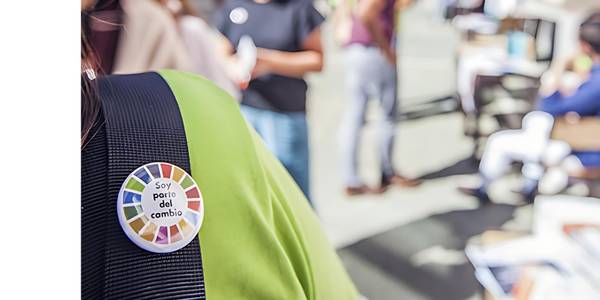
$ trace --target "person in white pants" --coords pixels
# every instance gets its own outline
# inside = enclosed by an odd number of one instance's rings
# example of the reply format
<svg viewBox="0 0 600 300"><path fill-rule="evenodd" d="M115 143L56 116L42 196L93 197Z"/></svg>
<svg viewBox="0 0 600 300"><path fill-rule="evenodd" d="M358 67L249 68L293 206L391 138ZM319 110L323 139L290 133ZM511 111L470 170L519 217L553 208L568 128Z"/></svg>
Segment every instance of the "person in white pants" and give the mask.
<svg viewBox="0 0 600 300"><path fill-rule="evenodd" d="M465 191L478 197L483 200L489 200L486 190L492 182L505 174L510 168L512 162L517 161L523 162L522 174L524 178L523 194L527 198L533 197L537 184L544 173L546 167L559 165L571 152L570 146L562 141L551 140L550 136L553 125L554 119L550 114L540 111L535 111L526 115L523 121L523 128L518 130L506 130L495 133L490 136L486 145L479 167L479 171L482 181L482 186L472 192Z"/></svg>
<svg viewBox="0 0 600 300"><path fill-rule="evenodd" d="M524 181L522 193L527 200L532 200L539 183L547 169L560 170L560 174L553 173L551 180L552 184L545 189L549 193L555 193L566 186L568 173L583 169L581 162L571 154L572 149L566 142L550 139L554 119L552 115L541 111L536 111L528 113L523 120L523 128L516 130L505 130L494 133L489 137L479 167L479 172L482 183L478 189L460 188L463 192L473 195L484 201L489 201L487 191L490 184L508 172L513 162L518 161L523 162L522 173Z"/></svg>

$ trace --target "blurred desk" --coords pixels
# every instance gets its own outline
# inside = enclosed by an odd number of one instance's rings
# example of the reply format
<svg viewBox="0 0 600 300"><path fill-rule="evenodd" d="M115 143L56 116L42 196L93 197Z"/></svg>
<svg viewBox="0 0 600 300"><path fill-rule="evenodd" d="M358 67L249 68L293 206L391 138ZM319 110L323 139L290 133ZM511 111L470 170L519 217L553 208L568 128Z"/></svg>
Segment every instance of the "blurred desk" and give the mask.
<svg viewBox="0 0 600 300"><path fill-rule="evenodd" d="M596 117L587 117L574 121L570 121L565 118L556 118L552 133L552 139L564 141L568 143L574 151L600 151L600 118Z"/></svg>

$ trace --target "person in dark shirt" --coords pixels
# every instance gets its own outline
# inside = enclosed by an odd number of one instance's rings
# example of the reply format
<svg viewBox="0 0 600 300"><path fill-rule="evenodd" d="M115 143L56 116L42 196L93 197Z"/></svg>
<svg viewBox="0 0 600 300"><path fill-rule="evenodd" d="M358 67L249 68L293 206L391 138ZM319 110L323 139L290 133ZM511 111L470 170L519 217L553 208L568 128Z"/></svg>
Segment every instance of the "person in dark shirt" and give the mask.
<svg viewBox="0 0 600 300"><path fill-rule="evenodd" d="M565 142L550 140L554 117L559 117L574 113L582 117L600 117L600 12L596 12L583 22L579 31L580 49L582 53L590 59L592 64L587 80L575 90L571 91L556 85L543 88L554 91L547 96L540 99L537 110L528 114L523 121L523 129L517 130L506 130L495 133L489 138L479 167L479 171L483 184L476 189L464 188L459 189L468 194L473 195L484 201L489 201L487 190L489 184L505 173L512 161L524 161L523 173L525 180L524 188L522 192L527 200L533 200L540 179L544 173L544 161L550 157L552 161L559 162L565 159L570 153L577 160L581 167L600 167L600 151L573 152ZM562 69L557 73L564 73Z"/></svg>
<svg viewBox="0 0 600 300"><path fill-rule="evenodd" d="M278 158L290 173L304 193L309 199L309 169L308 138L306 118L306 99L307 85L303 77L307 72L321 71L323 60L320 31L319 27L324 19L309 0L231 0L225 2L216 15L215 25L225 38L223 40L223 49L230 62L236 63L239 59L236 54L236 49L243 36L250 37L257 48L256 64L251 72L251 77L246 89L242 93L242 111L247 119L261 136L269 148ZM244 86L244 79L237 78L238 83Z"/></svg>

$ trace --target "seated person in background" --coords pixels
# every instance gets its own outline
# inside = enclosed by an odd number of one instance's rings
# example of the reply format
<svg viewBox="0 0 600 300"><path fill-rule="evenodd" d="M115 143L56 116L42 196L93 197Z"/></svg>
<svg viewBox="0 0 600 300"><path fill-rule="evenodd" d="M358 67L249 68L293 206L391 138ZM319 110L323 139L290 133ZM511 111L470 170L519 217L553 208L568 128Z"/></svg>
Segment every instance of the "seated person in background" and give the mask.
<svg viewBox="0 0 600 300"><path fill-rule="evenodd" d="M482 183L478 188L459 188L463 192L475 196L482 201L489 201L487 190L488 186L507 171L512 161L522 161L524 165L522 170L525 182L522 192L526 199L532 200L535 195L539 181L544 173L544 166L560 165L571 152L569 145L561 141L550 140L550 136L555 117L573 114L583 117L587 116L600 117L600 12L596 12L581 24L579 35L581 51L587 58L578 57L565 64L561 73L567 75L558 80L551 80L544 83L554 85L542 88L542 92L552 91L549 95L541 99L538 110L530 113L523 118L523 128L519 130L504 130L491 135L487 143L479 168L479 173ZM571 165L574 159L583 167L600 166L600 152L579 152L570 157ZM581 74L586 65L590 66L586 80L576 88L572 82L575 74ZM572 73L564 72L569 65L576 72ZM560 81L560 86L554 84Z"/></svg>
<svg viewBox="0 0 600 300"><path fill-rule="evenodd" d="M509 70L514 73L536 76L539 68L535 62L534 37L523 31L524 23L523 19L508 17L500 22L497 35L473 35L459 47L457 70L457 88L460 98L463 111L468 114L475 113L476 109L475 97L476 89L475 83L478 75L501 76L505 71Z"/></svg>

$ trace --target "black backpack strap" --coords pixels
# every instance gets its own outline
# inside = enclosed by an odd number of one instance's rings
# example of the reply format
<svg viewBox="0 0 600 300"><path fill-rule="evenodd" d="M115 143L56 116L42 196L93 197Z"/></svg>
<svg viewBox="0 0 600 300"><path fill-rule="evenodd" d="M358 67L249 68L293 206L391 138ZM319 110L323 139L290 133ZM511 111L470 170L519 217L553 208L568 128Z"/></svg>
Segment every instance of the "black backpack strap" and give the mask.
<svg viewBox="0 0 600 300"><path fill-rule="evenodd" d="M108 149L108 196L115 204L109 212L106 228L104 299L206 299L199 240L197 236L186 247L171 253L161 254L148 252L138 247L126 237L119 223L116 210L117 197L122 184L131 172L142 165L152 162L166 162L176 165L192 175L184 126L176 99L168 85L158 73L145 73L143 74L110 76L99 81L99 90L106 122L107 145Z"/></svg>

